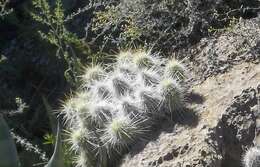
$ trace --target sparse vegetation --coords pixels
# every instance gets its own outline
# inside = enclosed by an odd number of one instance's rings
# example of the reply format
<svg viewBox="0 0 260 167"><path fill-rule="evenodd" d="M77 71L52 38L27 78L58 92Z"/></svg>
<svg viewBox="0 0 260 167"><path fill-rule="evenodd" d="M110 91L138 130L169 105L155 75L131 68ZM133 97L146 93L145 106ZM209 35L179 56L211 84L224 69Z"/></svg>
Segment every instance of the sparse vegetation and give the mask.
<svg viewBox="0 0 260 167"><path fill-rule="evenodd" d="M36 13L32 13L32 18L47 27L47 33L40 30L38 31L42 39L46 40L57 48L56 54L57 58L61 60L61 62L66 64L66 69L63 74L69 83L74 84L78 82L76 77L81 69L81 64L79 59L75 53L73 45L84 45L80 39L74 34L68 31L65 25L65 20L64 9L61 0L57 0L54 9L49 5L48 1L44 0L33 0L33 4L36 9Z"/></svg>

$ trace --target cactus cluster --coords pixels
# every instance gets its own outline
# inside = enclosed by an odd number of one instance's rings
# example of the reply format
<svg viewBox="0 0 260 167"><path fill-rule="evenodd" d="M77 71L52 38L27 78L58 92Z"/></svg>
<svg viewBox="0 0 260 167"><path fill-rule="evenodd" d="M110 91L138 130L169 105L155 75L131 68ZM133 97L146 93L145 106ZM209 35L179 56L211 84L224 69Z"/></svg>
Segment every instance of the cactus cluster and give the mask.
<svg viewBox="0 0 260 167"><path fill-rule="evenodd" d="M68 126L68 140L71 144L71 148L78 156L75 161L79 167L99 167L112 166L128 148L138 141L144 140L151 126L157 122L153 121L163 117L177 115L182 109L184 101L184 91L180 81L184 79L186 75L186 69L181 63L174 59L169 61L147 51L125 51L118 54L116 61L111 68L104 69L99 65L92 65L86 68L85 72L82 76L82 86L76 94L65 101L61 110L64 116L66 125Z"/></svg>
<svg viewBox="0 0 260 167"><path fill-rule="evenodd" d="M260 148L258 147L250 147L252 148L248 149L243 158L243 163L244 167L259 167L260 165Z"/></svg>

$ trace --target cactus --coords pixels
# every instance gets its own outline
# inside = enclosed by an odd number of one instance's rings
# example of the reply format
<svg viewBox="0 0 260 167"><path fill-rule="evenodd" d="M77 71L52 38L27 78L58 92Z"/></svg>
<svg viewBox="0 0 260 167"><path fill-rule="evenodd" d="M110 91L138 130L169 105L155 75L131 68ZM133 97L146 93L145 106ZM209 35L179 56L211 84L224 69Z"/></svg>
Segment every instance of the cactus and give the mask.
<svg viewBox="0 0 260 167"><path fill-rule="evenodd" d="M140 69L142 69L156 67L157 63L158 63L156 57L152 57L155 56L151 54L150 51L146 52L147 51L138 50L140 51L136 51L133 55L132 61L135 66Z"/></svg>
<svg viewBox="0 0 260 167"><path fill-rule="evenodd" d="M112 93L106 83L102 82L96 82L95 87L94 85L91 89L91 92L92 90L94 94L95 92L99 98L104 99L109 98L107 97L111 96L111 92Z"/></svg>
<svg viewBox="0 0 260 167"><path fill-rule="evenodd" d="M141 71L139 75L139 78L137 80L141 82L144 82L145 85L149 85L158 84L160 79L159 71L156 69L145 69Z"/></svg>
<svg viewBox="0 0 260 167"><path fill-rule="evenodd" d="M160 107L160 102L161 104L162 100L161 96L155 95L159 92L154 92L154 89L153 89L149 87L144 87L142 88L135 93L137 93L136 98L137 96L138 101L140 101L142 110L140 110L146 113L154 113L158 111Z"/></svg>
<svg viewBox="0 0 260 167"><path fill-rule="evenodd" d="M184 80L187 76L187 70L184 65L180 62L173 58L167 63L167 64L165 68L165 72L164 73L165 77L168 77L175 78L179 80Z"/></svg>
<svg viewBox="0 0 260 167"><path fill-rule="evenodd" d="M119 152L123 149L130 145L131 143L135 142L136 138L140 137L144 134L146 130L146 126L142 126L146 119L142 119L142 117L135 119L136 118L131 118L126 115L122 114L117 114L114 118L109 121L105 127L104 132L101 138L104 144L115 149Z"/></svg>
<svg viewBox="0 0 260 167"><path fill-rule="evenodd" d="M260 165L260 148L258 147L253 147L249 149L248 149L246 153L243 158L243 163L244 167L259 167Z"/></svg>
<svg viewBox="0 0 260 167"><path fill-rule="evenodd" d="M128 82L128 78L127 80L126 75L125 77L121 75L113 74L115 75L111 77L111 81L110 81L112 89L114 90L114 94L118 97L126 95L131 91L131 88Z"/></svg>
<svg viewBox="0 0 260 167"><path fill-rule="evenodd" d="M117 56L117 62L121 64L124 63L129 63L130 62L132 57L130 56L132 56L132 52L128 50L129 51L121 51Z"/></svg>
<svg viewBox="0 0 260 167"><path fill-rule="evenodd" d="M81 77L83 82L83 86L86 87L88 87L96 81L100 80L104 77L105 73L102 67L99 65L98 65L93 64L85 68L84 73Z"/></svg>
<svg viewBox="0 0 260 167"><path fill-rule="evenodd" d="M163 100L162 99L163 106L165 106L167 110L171 112L171 113L177 110L180 110L183 106L184 99L183 97L183 93L179 85L175 80L171 79L165 79L161 81L158 88L159 88L159 92L161 92Z"/></svg>
<svg viewBox="0 0 260 167"><path fill-rule="evenodd" d="M63 102L61 113L64 117L65 122L67 126L69 137L68 141L71 145L71 149L77 154L76 162L78 167L99 167L114 166L114 163L134 144L139 141L144 139L147 135L151 126L156 123L154 118L159 119L163 117L167 117L177 116L183 107L184 103L184 92L178 75L174 75L178 72L184 75L183 66L179 63L173 63L172 60L168 63L157 55L153 55L149 52L139 50L133 51L120 52L117 57L117 61L112 68L104 69L99 65L92 65L86 68L86 72L82 77L82 86L76 94ZM178 68L171 68L171 66L178 64Z"/></svg>

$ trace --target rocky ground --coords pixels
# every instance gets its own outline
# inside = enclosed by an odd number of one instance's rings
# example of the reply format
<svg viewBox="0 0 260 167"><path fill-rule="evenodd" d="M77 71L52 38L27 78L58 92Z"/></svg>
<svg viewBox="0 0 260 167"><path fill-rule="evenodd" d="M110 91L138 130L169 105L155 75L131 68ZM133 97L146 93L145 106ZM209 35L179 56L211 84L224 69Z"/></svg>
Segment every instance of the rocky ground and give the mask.
<svg viewBox="0 0 260 167"><path fill-rule="evenodd" d="M191 84L190 92L187 96L188 113L195 113L184 115L178 124L164 123L158 133L147 142L141 143L133 149L123 160L121 167L147 167L151 166L166 167L242 167L241 158L247 149L254 144L260 144L260 134L258 137L258 130L260 126L260 118L259 114L260 110L260 63L260 40L260 17L248 20L240 19L237 25L215 37L202 39L190 52L189 59L194 59L193 64L189 64L190 69L195 72L191 77L190 86Z"/></svg>

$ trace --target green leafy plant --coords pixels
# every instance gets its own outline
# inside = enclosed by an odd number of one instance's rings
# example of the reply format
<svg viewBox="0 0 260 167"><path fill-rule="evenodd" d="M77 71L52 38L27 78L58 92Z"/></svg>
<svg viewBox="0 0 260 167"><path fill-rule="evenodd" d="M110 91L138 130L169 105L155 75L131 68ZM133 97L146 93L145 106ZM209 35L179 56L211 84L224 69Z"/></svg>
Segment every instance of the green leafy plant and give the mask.
<svg viewBox="0 0 260 167"><path fill-rule="evenodd" d="M43 139L44 137L44 141L43 144L51 144L51 145L55 144L55 138L52 134L46 133L48 134L44 135Z"/></svg>
<svg viewBox="0 0 260 167"><path fill-rule="evenodd" d="M113 26L119 28L123 31L122 32L120 36L125 40L133 41L135 40L139 40L142 34L142 29L135 24L134 16L132 15L128 15L127 17L121 16L122 14L120 10L117 6L112 6L107 6L105 10L103 11L99 11L95 12L95 16L93 20L93 22L92 31L97 32L99 32L101 28Z"/></svg>
<svg viewBox="0 0 260 167"><path fill-rule="evenodd" d="M89 54L89 49L87 45L82 41L74 34L67 30L65 18L64 11L61 0L57 0L54 8L50 6L47 0L33 0L33 4L35 8L35 12L31 14L34 20L40 23L45 27L45 31L41 30L38 31L41 37L57 48L56 54L57 58L61 60L61 62L65 63L67 70L65 70L64 75L67 80L68 81L73 84L77 83L78 81L76 76L78 75L80 71L82 66L80 60L77 56L75 52L74 48L79 48L83 49L86 53L84 54Z"/></svg>

